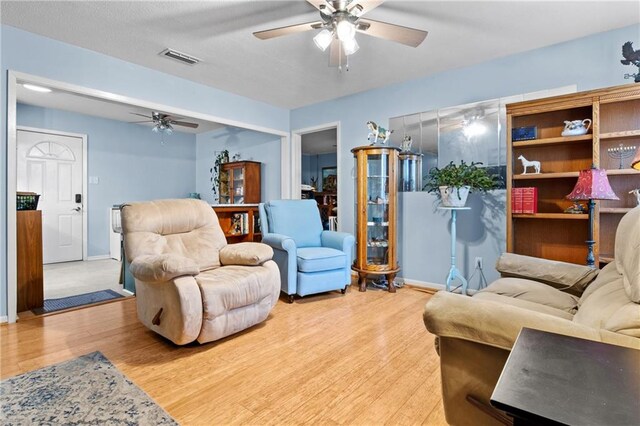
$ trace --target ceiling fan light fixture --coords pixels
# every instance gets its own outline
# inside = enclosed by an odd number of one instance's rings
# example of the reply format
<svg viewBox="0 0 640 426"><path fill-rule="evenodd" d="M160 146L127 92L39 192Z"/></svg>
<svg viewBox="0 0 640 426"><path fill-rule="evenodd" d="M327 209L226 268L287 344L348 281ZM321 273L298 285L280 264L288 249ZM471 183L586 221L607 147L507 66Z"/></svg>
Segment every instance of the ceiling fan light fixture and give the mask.
<svg viewBox="0 0 640 426"><path fill-rule="evenodd" d="M324 29L318 33L313 39L316 45L321 51L325 51L330 45L333 39L333 33L327 29Z"/></svg>
<svg viewBox="0 0 640 426"><path fill-rule="evenodd" d="M339 40L343 42L354 39L356 31L354 24L345 19L338 21L336 28L336 32Z"/></svg>
<svg viewBox="0 0 640 426"><path fill-rule="evenodd" d="M355 53L359 50L359 46L354 37L353 39L342 42L344 52L347 56L351 55Z"/></svg>

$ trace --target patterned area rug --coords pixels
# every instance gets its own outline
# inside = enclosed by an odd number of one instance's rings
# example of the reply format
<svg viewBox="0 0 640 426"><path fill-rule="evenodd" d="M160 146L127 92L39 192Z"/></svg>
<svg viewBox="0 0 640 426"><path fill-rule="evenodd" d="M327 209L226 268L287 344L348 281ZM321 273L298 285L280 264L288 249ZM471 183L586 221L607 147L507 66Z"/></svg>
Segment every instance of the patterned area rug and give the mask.
<svg viewBox="0 0 640 426"><path fill-rule="evenodd" d="M90 304L124 297L123 295L111 290L102 290L94 292L72 296L56 299L50 299L44 300L44 306L41 308L36 308L32 310L35 314L42 314Z"/></svg>
<svg viewBox="0 0 640 426"><path fill-rule="evenodd" d="M106 358L99 352L94 352L72 360L30 372L0 382L0 389L2 412L0 423L4 425L30 425L57 424L76 425L80 424L143 425L178 425L175 421L143 391L130 381Z"/></svg>

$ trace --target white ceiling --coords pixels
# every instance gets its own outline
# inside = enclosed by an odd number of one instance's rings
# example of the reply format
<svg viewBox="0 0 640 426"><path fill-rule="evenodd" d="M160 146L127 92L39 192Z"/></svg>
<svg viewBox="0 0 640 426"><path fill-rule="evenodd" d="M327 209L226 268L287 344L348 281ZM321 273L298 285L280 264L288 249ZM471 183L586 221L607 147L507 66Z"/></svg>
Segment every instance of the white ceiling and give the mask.
<svg viewBox="0 0 640 426"><path fill-rule="evenodd" d="M58 90L47 93L36 92L25 88L19 84L16 92L17 102L47 108L57 109L126 122L145 121L144 117L135 116L132 112L151 116L151 110L135 106ZM179 132L196 134L211 131L223 127L222 124L195 119L188 117L181 117L181 121L185 121L199 124L197 129L174 125L174 130ZM137 123L144 126L152 127L153 123Z"/></svg>
<svg viewBox="0 0 640 426"><path fill-rule="evenodd" d="M337 132L335 128L306 134L301 136L302 153L308 155L313 155L331 153L336 153L337 149L336 145L337 141Z"/></svg>
<svg viewBox="0 0 640 426"><path fill-rule="evenodd" d="M2 23L235 93L286 108L294 108L451 69L463 67L500 57L640 22L640 2L636 1L387 1L365 17L430 31L424 43L416 48L358 34L357 38L361 48L351 59L351 71L341 73L335 68L328 68L328 53L319 51L311 40L315 32L301 33L270 40L259 40L252 35L253 31L318 20L318 12L305 1L175 1L171 2L149 1L3 1L1 12ZM167 46L203 59L197 66L189 66L157 55Z"/></svg>

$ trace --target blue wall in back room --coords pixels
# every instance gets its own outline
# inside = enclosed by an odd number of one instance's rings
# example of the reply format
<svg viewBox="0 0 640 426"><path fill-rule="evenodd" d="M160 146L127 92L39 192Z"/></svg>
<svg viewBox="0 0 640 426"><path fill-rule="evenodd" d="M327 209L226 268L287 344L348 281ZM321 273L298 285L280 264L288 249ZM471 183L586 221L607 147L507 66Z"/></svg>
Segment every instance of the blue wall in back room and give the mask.
<svg viewBox="0 0 640 426"><path fill-rule="evenodd" d="M88 234L88 256L109 255L109 210L112 205L127 202L166 198L182 198L195 190L195 147L196 135L178 132L164 136L165 144L161 146L161 135L144 126L54 109L49 109L18 103L17 116L18 125L87 135L88 167L88 176L99 177L99 184L89 184L87 190Z"/></svg>
<svg viewBox="0 0 640 426"><path fill-rule="evenodd" d="M313 177L317 179L317 184L318 186L317 191L322 191L322 169L326 167L337 167L337 153L327 153L325 154L312 155L304 154L302 156L301 171L302 183L311 185L311 178Z"/></svg>
<svg viewBox="0 0 640 426"><path fill-rule="evenodd" d="M389 118L446 107L572 85L577 85L579 91L630 83L622 77L630 68L620 64L620 48L626 40L640 40L640 25L635 25L493 60L473 66L454 70L296 109L291 111L291 128L296 129L312 127L340 120L341 148L339 170L340 177L338 200L340 206L353 206L354 182L349 177L353 172L353 157L350 151L353 147L366 144L367 130L365 124L369 119L384 124ZM436 198L428 193L401 193L400 208L399 251L403 277L412 282L443 283L449 267L449 215L435 209ZM473 194L469 202L473 210L459 214L458 247L458 263L466 277L473 273L474 257L483 257L486 277L490 281L498 276L493 265L500 252L504 250L506 233L504 191L495 191L488 197ZM354 214L343 208L339 218L341 229L347 232L354 232ZM477 287L477 273L470 286ZM340 78L349 79L349 73L343 73Z"/></svg>
<svg viewBox="0 0 640 426"><path fill-rule="evenodd" d="M200 193L202 198L210 203L214 203L214 195L212 191L210 170L214 164L216 155L221 151L227 149L230 157L237 153L240 154L241 159L261 162L261 193L262 201L266 201L281 198L281 139L273 135L249 130L230 127L227 127L196 135L196 191Z"/></svg>

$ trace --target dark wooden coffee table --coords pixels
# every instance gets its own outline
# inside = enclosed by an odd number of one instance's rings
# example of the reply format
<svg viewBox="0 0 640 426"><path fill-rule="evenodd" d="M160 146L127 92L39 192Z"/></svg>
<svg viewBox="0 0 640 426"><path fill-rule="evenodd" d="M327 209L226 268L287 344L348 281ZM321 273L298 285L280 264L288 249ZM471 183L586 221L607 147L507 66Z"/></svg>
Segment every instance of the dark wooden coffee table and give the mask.
<svg viewBox="0 0 640 426"><path fill-rule="evenodd" d="M640 350L633 349L530 329L522 328L491 397L491 404L513 416L515 425L555 425L559 424L578 425L640 425Z"/></svg>

